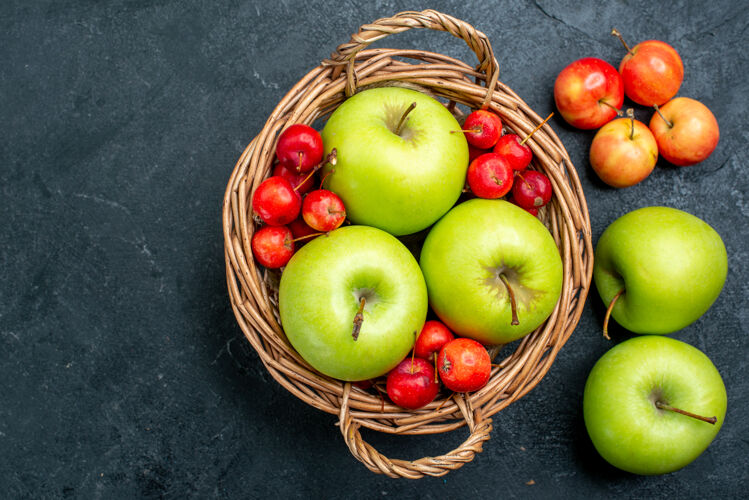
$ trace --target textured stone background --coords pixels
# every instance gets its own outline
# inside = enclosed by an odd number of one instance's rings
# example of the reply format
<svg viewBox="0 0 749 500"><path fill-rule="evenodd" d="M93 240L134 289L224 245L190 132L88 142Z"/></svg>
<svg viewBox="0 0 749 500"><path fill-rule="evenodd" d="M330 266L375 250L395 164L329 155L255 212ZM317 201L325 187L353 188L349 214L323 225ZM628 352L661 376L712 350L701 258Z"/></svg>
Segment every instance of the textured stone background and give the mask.
<svg viewBox="0 0 749 500"><path fill-rule="evenodd" d="M749 184L746 176L749 19L745 8L732 1L689 2L463 1L312 2L88 1L65 2L12 0L0 3L0 350L0 487L4 497L276 497L377 498L395 496L431 498L482 497L733 497L749 489L749 406L747 312ZM553 110L552 88L555 76L567 63L584 56L599 56L617 65L624 51L608 31L616 25L631 43L657 37L678 47L687 69L680 95L699 98L714 111L722 130L717 151L700 166L682 169L661 165L641 185L616 191L598 181L588 165L587 150L594 132L574 131L556 117L553 122L581 176L590 209L594 241L617 216L641 206L661 204L684 209L708 221L723 237L729 253L729 279L715 306L697 322L674 336L701 348L722 372L729 396L729 415L715 442L696 462L676 474L641 478L612 469L595 453L582 425L581 396L586 377L595 360L612 345L599 335L603 309L594 290L578 327L544 381L526 397L495 416L493 436L475 461L444 477L400 482L371 474L348 454L331 417L296 399L268 376L234 321L225 289L220 209L224 189L234 163L278 101L295 82L365 23L406 9L435 8L469 21L489 36L501 65L501 78L543 116ZM385 455L411 459L452 449L466 437L462 430L448 434L416 438L364 434ZM471 52L447 34L421 31L394 36L378 45L430 49L473 62ZM638 118L648 120L651 112L638 107Z"/></svg>

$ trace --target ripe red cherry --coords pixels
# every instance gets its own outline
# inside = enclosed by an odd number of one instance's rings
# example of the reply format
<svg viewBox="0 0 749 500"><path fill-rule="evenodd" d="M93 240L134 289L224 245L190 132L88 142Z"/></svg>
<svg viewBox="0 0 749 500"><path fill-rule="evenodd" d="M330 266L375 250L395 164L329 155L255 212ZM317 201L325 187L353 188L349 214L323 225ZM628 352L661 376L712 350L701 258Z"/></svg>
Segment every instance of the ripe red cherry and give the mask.
<svg viewBox="0 0 749 500"><path fill-rule="evenodd" d="M306 194L302 207L302 216L305 222L312 228L318 231L325 232L331 231L339 227L344 221L346 217L346 212L342 199L329 190L319 189Z"/></svg>
<svg viewBox="0 0 749 500"><path fill-rule="evenodd" d="M318 235L321 233L312 228L306 223L301 216L290 223L288 226L292 233L297 248L298 248L315 238L311 235Z"/></svg>
<svg viewBox="0 0 749 500"><path fill-rule="evenodd" d="M442 323L434 320L430 320L425 323L414 345L414 354L416 357L432 361L444 345L454 339L454 337L450 330Z"/></svg>
<svg viewBox="0 0 749 500"><path fill-rule="evenodd" d="M520 206L517 202L513 197L511 197L507 200L511 203L521 208L529 213L535 217L537 217L539 209L534 207L528 208Z"/></svg>
<svg viewBox="0 0 749 500"><path fill-rule="evenodd" d="M321 162L323 155L323 144L321 136L316 130L309 126L302 124L294 124L283 131L279 137L276 150L276 154L280 163L299 172L309 172L313 167Z"/></svg>
<svg viewBox="0 0 749 500"><path fill-rule="evenodd" d="M289 167L280 163L277 163L273 170L273 176L279 176L288 180L294 190L301 195L306 193L313 189L315 185L315 175L310 176L309 173L302 172L298 172L295 167Z"/></svg>
<svg viewBox="0 0 749 500"><path fill-rule="evenodd" d="M521 138L515 134L506 134L500 137L492 152L503 155L513 170L523 170L529 165L533 157L530 147L526 144L521 144Z"/></svg>
<svg viewBox="0 0 749 500"><path fill-rule="evenodd" d="M477 196L481 198L494 199L502 197L510 191L513 181L513 172L509 164L504 157L496 153L487 153L480 156L472 162L469 166L467 174L467 182L472 192Z"/></svg>
<svg viewBox="0 0 749 500"><path fill-rule="evenodd" d="M294 246L293 237L290 229L285 226L264 226L253 234L251 242L251 246L254 256L262 266L273 269L283 267L289 260L294 252Z"/></svg>
<svg viewBox="0 0 749 500"><path fill-rule="evenodd" d="M395 404L407 409L418 409L433 401L439 391L439 384L435 379L435 374L431 364L426 360L418 358L407 358L398 364L388 375L386 385L388 395Z"/></svg>
<svg viewBox="0 0 749 500"><path fill-rule="evenodd" d="M485 347L475 340L466 338L458 338L444 345L438 356L438 370L441 380L448 389L457 392L469 392L478 390L485 386L489 379L491 371L491 360Z"/></svg>
<svg viewBox="0 0 749 500"><path fill-rule="evenodd" d="M488 149L495 145L502 132L502 124L499 116L487 110L478 110L469 114L464 122L463 129L467 140L469 144L481 149Z"/></svg>
<svg viewBox="0 0 749 500"><path fill-rule="evenodd" d="M512 190L512 195L517 205L523 208L538 208L544 206L550 201L552 194L552 186L548 177L542 173L533 170L529 170L525 172L517 174L519 178L514 182Z"/></svg>
<svg viewBox="0 0 749 500"><path fill-rule="evenodd" d="M469 165L474 160L480 156L489 152L491 152L491 150L489 150L478 148L470 144L468 145L469 155Z"/></svg>
<svg viewBox="0 0 749 500"><path fill-rule="evenodd" d="M265 223L276 226L287 224L292 221L298 216L302 204L300 195L295 191L287 179L279 176L273 176L262 182L255 191L252 201L252 209Z"/></svg>

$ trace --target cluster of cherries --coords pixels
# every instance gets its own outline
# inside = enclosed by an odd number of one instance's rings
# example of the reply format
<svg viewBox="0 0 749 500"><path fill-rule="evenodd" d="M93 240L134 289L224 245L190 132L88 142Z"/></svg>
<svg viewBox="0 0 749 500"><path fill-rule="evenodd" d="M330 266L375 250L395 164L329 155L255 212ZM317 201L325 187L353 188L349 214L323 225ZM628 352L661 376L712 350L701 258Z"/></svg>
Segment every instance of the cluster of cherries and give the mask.
<svg viewBox="0 0 749 500"><path fill-rule="evenodd" d="M463 125L463 131L469 145L469 167L467 173L467 183L471 192L478 197L489 199L501 198L511 193L510 202L537 216L539 208L547 204L552 197L552 186L548 177L540 172L526 169L532 160L533 154L526 142L553 114L548 117L524 138L512 133L502 134L502 122L499 116L489 110L477 110L467 116Z"/></svg>
<svg viewBox="0 0 749 500"><path fill-rule="evenodd" d="M315 173L326 164L336 165L335 150L323 161L324 148L321 136L315 129L303 124L294 124L283 131L278 140L276 151L277 163L274 168L272 176L262 182L255 191L252 201L252 211L265 225L254 233L251 242L253 254L260 264L267 268L275 269L286 265L297 247L309 239L337 228L345 221L346 213L342 200L334 193L321 187L315 190Z"/></svg>
<svg viewBox="0 0 749 500"><path fill-rule="evenodd" d="M488 382L491 372L491 359L485 347L477 341L466 338L455 338L451 331L441 322L429 319L424 325L415 342L411 356L405 359L389 372L386 383L386 391L392 402L401 407L408 409L418 409L432 402L440 391L440 380L447 389L456 392L471 392L483 388ZM363 389L367 389L374 384L369 380L354 384Z"/></svg>

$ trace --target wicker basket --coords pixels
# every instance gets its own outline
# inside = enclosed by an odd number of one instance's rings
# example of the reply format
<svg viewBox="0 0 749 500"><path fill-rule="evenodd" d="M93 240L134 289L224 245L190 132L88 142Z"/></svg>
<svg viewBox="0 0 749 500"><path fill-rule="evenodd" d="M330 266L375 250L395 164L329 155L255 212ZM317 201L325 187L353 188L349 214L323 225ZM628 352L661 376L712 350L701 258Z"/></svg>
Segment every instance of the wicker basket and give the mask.
<svg viewBox="0 0 749 500"><path fill-rule="evenodd" d="M371 470L388 476L413 478L442 475L472 460L489 436L492 427L490 417L531 390L547 373L557 354L578 323L591 280L593 254L587 206L577 174L561 142L547 123L528 141L535 155L532 167L545 173L553 183L554 197L540 217L552 234L563 258L564 276L561 297L549 319L540 328L509 347L504 359L496 360L488 385L471 394L441 394L438 399L418 411L409 411L385 402L380 395L322 375L309 366L290 346L280 325L277 303L278 273L265 271L253 259L249 242L255 229L250 209L253 190L270 174L278 133L293 123L311 123L330 114L343 100L364 86L409 84L425 90L456 112L456 102L471 108L489 108L500 115L505 126L524 136L542 120L510 89L498 80L498 65L487 37L465 22L432 10L405 12L365 25L330 57L303 77L277 105L263 128L242 153L229 181L223 204L223 223L228 289L232 306L240 327L273 378L294 395L318 409L339 416L340 431L352 454ZM430 434L454 430L466 424L471 436L457 448L444 455L411 461L388 459L363 440L358 430L360 426L392 434ZM447 32L465 41L480 61L475 69L461 61L436 53L417 50L365 49L369 44L388 35L414 28L427 28Z"/></svg>

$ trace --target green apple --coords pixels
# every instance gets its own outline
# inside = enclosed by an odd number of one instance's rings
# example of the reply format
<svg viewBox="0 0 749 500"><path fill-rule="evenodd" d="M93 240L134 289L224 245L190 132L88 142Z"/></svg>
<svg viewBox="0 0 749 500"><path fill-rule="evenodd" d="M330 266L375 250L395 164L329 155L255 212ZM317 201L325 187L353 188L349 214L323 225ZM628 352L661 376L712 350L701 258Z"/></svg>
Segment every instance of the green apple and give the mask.
<svg viewBox="0 0 749 500"><path fill-rule="evenodd" d="M349 219L354 223L374 226L396 235L406 235L425 229L441 217L455 204L464 187L468 161L468 146L463 133L458 132L461 127L451 113L441 103L425 94L409 89L394 87L384 87L362 91L348 99L331 115L322 132L326 156L334 147L337 152L336 166L325 166L325 186L340 196L344 202ZM414 102L416 106L409 112L399 128L402 118Z"/></svg>
<svg viewBox="0 0 749 500"><path fill-rule="evenodd" d="M542 223L523 209L503 200L472 199L453 208L429 232L422 248L420 262L425 279L432 308L448 327L460 335L475 339L486 344L506 343L521 337L534 330L546 320L553 310L560 296L562 285L562 264L560 254L550 233ZM516 315L518 324L512 319Z"/></svg>
<svg viewBox="0 0 749 500"><path fill-rule="evenodd" d="M720 374L706 355L694 347L669 337L646 335L632 338L612 348L600 358L593 368L586 382L583 401L584 421L593 444L603 458L616 467L637 474L662 474L680 469L691 462L706 449L718 432L725 417L727 402L726 390Z"/></svg>
<svg viewBox="0 0 749 500"><path fill-rule="evenodd" d="M379 229L363 226L346 226L316 238L305 245L292 257L282 274L279 290L279 308L282 325L290 343L307 362L323 374L342 380L353 381L369 379L385 374L399 363L408 353L425 321L428 305L426 288L422 273L412 254L393 236ZM361 319L359 332L354 332L355 319ZM364 300L361 316L356 317Z"/></svg>
<svg viewBox="0 0 749 500"><path fill-rule="evenodd" d="M682 211L666 207L645 207L626 214L615 221L604 231L597 245L595 254L594 277L599 294L606 305L610 305L619 292L623 291L611 308L611 315L621 326L635 333L666 334L683 328L696 320L709 309L720 293L725 281L727 272L727 256L724 244L717 232L701 219Z"/></svg>

